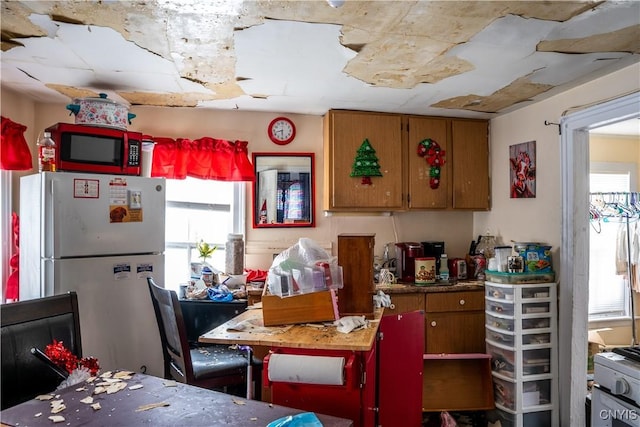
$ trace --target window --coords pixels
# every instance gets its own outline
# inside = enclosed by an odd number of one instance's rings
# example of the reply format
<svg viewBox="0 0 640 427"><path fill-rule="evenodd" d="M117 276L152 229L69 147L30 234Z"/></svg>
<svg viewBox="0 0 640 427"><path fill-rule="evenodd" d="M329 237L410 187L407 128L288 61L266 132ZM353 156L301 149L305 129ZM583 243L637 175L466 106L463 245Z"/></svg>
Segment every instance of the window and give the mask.
<svg viewBox="0 0 640 427"><path fill-rule="evenodd" d="M195 247L197 242L201 239L210 244L218 246L216 250L207 262L222 272L225 268L225 243L229 233L244 234L245 226L244 220L245 214L245 183L204 180L188 177L183 180L167 179L166 191L165 258L165 287L177 291L180 283L186 283L190 277L190 263L200 261L198 252Z"/></svg>
<svg viewBox="0 0 640 427"><path fill-rule="evenodd" d="M589 248L590 246L589 263L589 321L603 320L630 316L629 303L629 287L627 274L620 266L616 259L617 247L620 238L626 238L627 224L624 218L605 218L598 221L591 221ZM628 192L634 190L636 179L636 165L625 163L592 163L590 177L590 192Z"/></svg>

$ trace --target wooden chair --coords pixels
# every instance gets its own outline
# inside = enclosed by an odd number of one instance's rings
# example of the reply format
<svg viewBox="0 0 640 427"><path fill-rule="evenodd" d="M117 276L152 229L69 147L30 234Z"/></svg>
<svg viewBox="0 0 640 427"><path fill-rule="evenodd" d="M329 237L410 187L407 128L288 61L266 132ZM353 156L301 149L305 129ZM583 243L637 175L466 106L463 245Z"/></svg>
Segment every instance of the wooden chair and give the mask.
<svg viewBox="0 0 640 427"><path fill-rule="evenodd" d="M259 378L260 374L253 375L253 370L255 366L251 352L244 354L239 350L233 349L226 345L193 346L189 343L181 308L177 295L174 291L165 289L155 284L154 279L149 277L147 279L161 338L164 361L164 374L165 378L200 387L246 396L252 398L251 378ZM248 381L250 386L244 388Z"/></svg>
<svg viewBox="0 0 640 427"><path fill-rule="evenodd" d="M82 351L77 293L73 292L65 294L4 304L0 307L1 327L1 410L29 400L41 394L49 393L55 390L62 380L52 369L32 354L30 349L37 348L44 351L46 346L53 343L53 339L63 342L64 346L77 356L82 358Z"/></svg>

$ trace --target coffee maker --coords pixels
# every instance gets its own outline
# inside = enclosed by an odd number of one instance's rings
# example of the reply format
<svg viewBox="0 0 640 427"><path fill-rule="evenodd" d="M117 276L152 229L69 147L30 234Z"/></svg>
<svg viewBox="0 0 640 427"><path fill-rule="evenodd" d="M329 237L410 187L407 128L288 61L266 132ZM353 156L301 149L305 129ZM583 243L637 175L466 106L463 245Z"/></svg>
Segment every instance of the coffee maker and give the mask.
<svg viewBox="0 0 640 427"><path fill-rule="evenodd" d="M440 259L443 253L445 253L445 243L442 241L426 241L422 243L425 258L426 257L434 257L436 261L436 273L439 277L440 271L440 267L441 263Z"/></svg>
<svg viewBox="0 0 640 427"><path fill-rule="evenodd" d="M415 283L415 259L424 256L423 247L421 243L417 242L402 242L400 243L396 243L397 275L402 282L411 283Z"/></svg>

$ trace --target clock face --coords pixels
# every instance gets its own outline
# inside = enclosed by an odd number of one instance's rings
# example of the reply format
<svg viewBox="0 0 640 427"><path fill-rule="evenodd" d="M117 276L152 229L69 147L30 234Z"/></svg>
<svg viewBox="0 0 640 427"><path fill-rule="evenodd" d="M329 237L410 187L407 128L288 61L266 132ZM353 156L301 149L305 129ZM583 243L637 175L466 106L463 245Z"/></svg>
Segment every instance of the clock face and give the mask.
<svg viewBox="0 0 640 427"><path fill-rule="evenodd" d="M278 117L272 121L269 125L268 130L268 134L271 140L275 143L280 145L284 145L290 143L294 139L296 130L295 131L295 126L291 120L287 118L283 117Z"/></svg>

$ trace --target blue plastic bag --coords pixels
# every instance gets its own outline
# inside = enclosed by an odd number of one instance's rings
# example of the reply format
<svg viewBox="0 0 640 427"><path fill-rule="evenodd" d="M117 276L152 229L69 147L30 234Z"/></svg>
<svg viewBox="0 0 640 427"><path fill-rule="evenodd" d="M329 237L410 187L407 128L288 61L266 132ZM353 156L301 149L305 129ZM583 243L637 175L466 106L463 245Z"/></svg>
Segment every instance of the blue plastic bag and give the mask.
<svg viewBox="0 0 640 427"><path fill-rule="evenodd" d="M229 302L233 300L233 295L225 285L220 285L208 289L207 291L209 299L219 302Z"/></svg>
<svg viewBox="0 0 640 427"><path fill-rule="evenodd" d="M308 412L299 414L296 415L283 417L279 419L273 421L268 424L267 427L322 427L322 424L315 414L311 412Z"/></svg>

